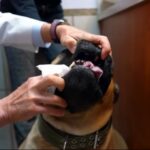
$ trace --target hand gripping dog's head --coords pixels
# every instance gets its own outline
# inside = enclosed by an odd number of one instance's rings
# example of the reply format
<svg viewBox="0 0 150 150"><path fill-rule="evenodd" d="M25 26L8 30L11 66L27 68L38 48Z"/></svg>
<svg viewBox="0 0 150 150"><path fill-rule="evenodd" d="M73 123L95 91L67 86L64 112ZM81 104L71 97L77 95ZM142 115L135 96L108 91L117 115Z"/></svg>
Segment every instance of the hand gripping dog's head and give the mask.
<svg viewBox="0 0 150 150"><path fill-rule="evenodd" d="M56 94L64 98L67 102L68 106L68 110L72 113L83 111L87 110L89 107L93 106L96 102L101 100L102 97L105 93L110 83L112 75L112 60L111 56L109 56L104 60L100 59L101 53L101 49L97 46L87 41L83 40L82 40L78 43L75 54L71 57L71 61L73 61L73 64L70 71L64 76L63 77L65 81L65 86L64 91L60 92L56 89Z"/></svg>

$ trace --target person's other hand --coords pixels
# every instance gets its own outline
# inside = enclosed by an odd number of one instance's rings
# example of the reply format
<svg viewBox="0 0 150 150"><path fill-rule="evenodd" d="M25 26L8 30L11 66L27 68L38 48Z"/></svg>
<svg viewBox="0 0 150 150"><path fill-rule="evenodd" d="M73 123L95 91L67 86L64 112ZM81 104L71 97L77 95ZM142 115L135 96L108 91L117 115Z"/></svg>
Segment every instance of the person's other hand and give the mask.
<svg viewBox="0 0 150 150"><path fill-rule="evenodd" d="M2 118L7 120L8 123L24 120L29 119L36 115L40 113L42 113L55 116L60 116L64 115L64 112L67 105L65 101L61 98L48 92L48 87L53 86L57 87L60 91L61 90L63 89L65 85L64 80L60 77L54 75L51 75L47 76L39 76L30 78L23 84L21 86L8 96L4 98L1 102L3 104L2 108L4 109Z"/></svg>
<svg viewBox="0 0 150 150"><path fill-rule="evenodd" d="M61 44L62 44L68 48L72 53L74 53L76 46L78 40L83 39L89 41L98 45L102 48L102 51L101 58L104 59L111 53L111 48L110 43L107 37L106 36L96 35L92 34L76 28L68 25L59 25L58 27L57 25L56 31L57 35L59 38L61 42Z"/></svg>

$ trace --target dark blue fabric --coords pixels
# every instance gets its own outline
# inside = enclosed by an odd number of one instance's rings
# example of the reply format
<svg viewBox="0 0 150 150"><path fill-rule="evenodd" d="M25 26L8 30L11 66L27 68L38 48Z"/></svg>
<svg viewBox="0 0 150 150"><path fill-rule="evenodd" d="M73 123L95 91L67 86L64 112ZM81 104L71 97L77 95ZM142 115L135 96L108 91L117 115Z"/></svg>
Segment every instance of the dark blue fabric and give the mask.
<svg viewBox="0 0 150 150"><path fill-rule="evenodd" d="M4 12L9 12L20 15L29 17L34 18L40 20L40 17L36 8L36 6L34 2L34 0L2 0L1 3L1 11Z"/></svg>

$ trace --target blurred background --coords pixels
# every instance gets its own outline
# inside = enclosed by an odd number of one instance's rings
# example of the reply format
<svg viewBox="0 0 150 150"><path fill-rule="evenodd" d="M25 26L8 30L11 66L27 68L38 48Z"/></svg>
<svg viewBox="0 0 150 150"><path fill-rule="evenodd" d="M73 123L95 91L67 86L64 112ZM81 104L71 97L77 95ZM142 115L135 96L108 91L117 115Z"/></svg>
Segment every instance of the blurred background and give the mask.
<svg viewBox="0 0 150 150"><path fill-rule="evenodd" d="M64 10L64 15L68 22L73 25L79 28L95 34L102 34L108 36L109 39L112 46L113 56L115 62L114 77L118 84L120 88L120 96L119 100L116 105L115 103L113 121L115 126L123 136L129 147L129 149L150 149L150 141L149 143L150 135L150 86L149 88L150 82L150 0L62 0L62 6ZM0 97L7 95L10 91L10 79L6 55L2 47L0 49ZM13 130L11 124L5 127L0 129L0 149L11 149L16 147L16 142L14 136Z"/></svg>

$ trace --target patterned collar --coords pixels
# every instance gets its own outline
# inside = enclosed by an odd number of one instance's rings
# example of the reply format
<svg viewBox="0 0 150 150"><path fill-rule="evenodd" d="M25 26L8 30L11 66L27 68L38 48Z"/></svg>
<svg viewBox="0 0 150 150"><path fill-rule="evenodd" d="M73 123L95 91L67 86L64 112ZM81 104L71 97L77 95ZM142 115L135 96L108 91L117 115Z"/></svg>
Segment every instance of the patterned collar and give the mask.
<svg viewBox="0 0 150 150"><path fill-rule="evenodd" d="M87 135L81 136L73 135L59 130L50 125L49 123L45 121L41 115L38 118L38 126L41 134L46 141L52 144L60 149L66 150L85 149L95 149L99 146L102 145L105 140L105 139L110 128L112 123L112 116L109 120L104 126L95 132Z"/></svg>

